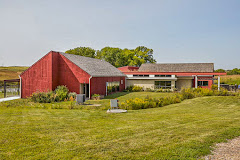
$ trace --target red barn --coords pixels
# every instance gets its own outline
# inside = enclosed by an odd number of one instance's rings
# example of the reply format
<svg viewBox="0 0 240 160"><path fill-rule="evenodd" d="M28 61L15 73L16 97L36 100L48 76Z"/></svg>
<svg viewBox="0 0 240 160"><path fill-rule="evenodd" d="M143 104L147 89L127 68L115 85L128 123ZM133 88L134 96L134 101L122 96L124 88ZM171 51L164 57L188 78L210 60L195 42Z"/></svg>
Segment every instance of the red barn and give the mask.
<svg viewBox="0 0 240 160"><path fill-rule="evenodd" d="M60 85L66 85L70 92L75 92L78 94L86 94L87 98L94 94L107 95L109 91L109 88L116 88L111 91L123 91L125 88L125 75L120 71L109 63L103 60L64 53L60 52L51 51L43 57L24 72L20 75L21 81L21 98L25 98L31 96L31 94L38 91L43 92L53 90Z"/></svg>

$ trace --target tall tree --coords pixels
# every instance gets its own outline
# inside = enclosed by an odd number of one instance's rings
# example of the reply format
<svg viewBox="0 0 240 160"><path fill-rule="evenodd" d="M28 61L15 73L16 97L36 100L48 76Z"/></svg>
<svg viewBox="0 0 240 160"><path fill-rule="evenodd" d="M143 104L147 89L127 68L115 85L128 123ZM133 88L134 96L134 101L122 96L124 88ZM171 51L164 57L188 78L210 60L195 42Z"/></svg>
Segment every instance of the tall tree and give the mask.
<svg viewBox="0 0 240 160"><path fill-rule="evenodd" d="M95 55L96 51L95 50L89 47L76 47L78 48L71 49L66 51L66 53L78 55L82 56L95 58L96 57L96 53Z"/></svg>
<svg viewBox="0 0 240 160"><path fill-rule="evenodd" d="M111 64L116 67L129 66L139 66L144 63L155 63L156 61L153 57L153 50L148 48L144 46L140 46L135 49L126 49L128 48L123 49L111 47L105 47L100 50L96 51L95 50L88 47L79 47L71 50L66 51L66 53L74 54L84 56L96 58L105 60Z"/></svg>

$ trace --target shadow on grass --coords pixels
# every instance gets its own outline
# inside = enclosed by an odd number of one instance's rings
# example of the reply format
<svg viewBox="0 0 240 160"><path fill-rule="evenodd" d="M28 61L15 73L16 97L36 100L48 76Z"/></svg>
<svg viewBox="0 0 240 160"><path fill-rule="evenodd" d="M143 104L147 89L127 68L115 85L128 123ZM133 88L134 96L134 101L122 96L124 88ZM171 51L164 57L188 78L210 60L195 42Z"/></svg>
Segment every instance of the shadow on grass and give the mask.
<svg viewBox="0 0 240 160"><path fill-rule="evenodd" d="M111 99L118 98L122 96L124 96L132 92L116 92L118 93L114 93L110 95L104 97L104 99Z"/></svg>

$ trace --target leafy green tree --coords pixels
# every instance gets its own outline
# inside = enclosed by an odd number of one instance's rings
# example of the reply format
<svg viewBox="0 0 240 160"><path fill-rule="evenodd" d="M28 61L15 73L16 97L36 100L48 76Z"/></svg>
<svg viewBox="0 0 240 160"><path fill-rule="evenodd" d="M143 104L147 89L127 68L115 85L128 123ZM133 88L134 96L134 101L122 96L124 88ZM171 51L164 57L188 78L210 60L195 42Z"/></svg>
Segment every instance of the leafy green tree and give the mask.
<svg viewBox="0 0 240 160"><path fill-rule="evenodd" d="M88 57L94 58L96 57L96 53L95 55L96 51L95 50L89 47L76 47L78 48L71 49L66 51L66 53L78 55Z"/></svg>
<svg viewBox="0 0 240 160"><path fill-rule="evenodd" d="M220 73L225 72L225 70L223 69L218 69L213 72Z"/></svg>
<svg viewBox="0 0 240 160"><path fill-rule="evenodd" d="M236 68L234 68L234 69L227 72L228 75L239 75L240 73L240 69Z"/></svg>
<svg viewBox="0 0 240 160"><path fill-rule="evenodd" d="M74 54L84 56L96 58L105 60L111 64L116 67L129 66L139 66L144 63L155 63L156 61L153 57L153 50L143 46L140 46L135 49L126 49L128 48L123 49L111 47L105 47L100 50L96 51L88 47L80 47L70 50L66 51L66 53Z"/></svg>
<svg viewBox="0 0 240 160"><path fill-rule="evenodd" d="M97 58L102 59L106 61L115 66L117 65L115 64L117 60L118 57L119 59L119 55L122 51L122 49L118 48L108 47L104 47L106 48L101 49L99 53L98 51Z"/></svg>

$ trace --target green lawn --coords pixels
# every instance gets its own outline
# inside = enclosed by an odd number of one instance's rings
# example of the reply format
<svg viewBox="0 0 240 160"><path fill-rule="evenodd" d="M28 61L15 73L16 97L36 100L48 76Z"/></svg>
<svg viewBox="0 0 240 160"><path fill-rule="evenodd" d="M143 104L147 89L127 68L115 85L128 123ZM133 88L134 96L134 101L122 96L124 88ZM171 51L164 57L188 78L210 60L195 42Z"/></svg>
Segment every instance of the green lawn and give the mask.
<svg viewBox="0 0 240 160"><path fill-rule="evenodd" d="M118 92L120 93L116 93L105 97L104 99L100 100L96 101L98 100L91 100L86 102L89 103L102 104L102 106L98 108L107 109L110 107L110 99L114 99L115 98L119 100L119 103L121 103L128 99L141 98L146 98L148 96L152 98L157 98L162 97L169 96L173 95L173 93L169 93L155 92Z"/></svg>
<svg viewBox="0 0 240 160"><path fill-rule="evenodd" d="M240 101L239 97L202 97L189 100L186 100L181 103L158 108L131 111L121 114L107 114L105 110L65 109L48 109L38 108L25 100L17 100L14 102L4 103L0 103L0 159L97 159L145 159L194 159L210 153L210 147L215 143L223 141L240 135ZM118 98L124 98L126 96L136 96L131 93ZM64 102L57 105L66 104ZM28 107L24 106L25 102Z"/></svg>

